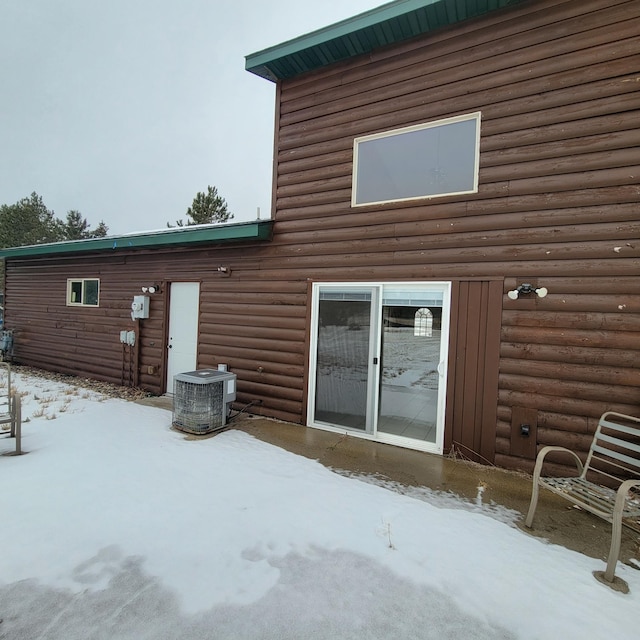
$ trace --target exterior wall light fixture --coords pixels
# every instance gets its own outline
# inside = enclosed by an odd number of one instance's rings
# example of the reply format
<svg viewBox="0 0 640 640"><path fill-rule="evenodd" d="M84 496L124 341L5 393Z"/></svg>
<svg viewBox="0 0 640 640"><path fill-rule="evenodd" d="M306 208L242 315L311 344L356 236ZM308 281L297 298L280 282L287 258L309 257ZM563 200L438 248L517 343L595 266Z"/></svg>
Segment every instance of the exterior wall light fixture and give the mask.
<svg viewBox="0 0 640 640"><path fill-rule="evenodd" d="M151 294L160 293L161 288L160 284L153 284L155 285L141 287L142 292L146 294L147 293Z"/></svg>
<svg viewBox="0 0 640 640"><path fill-rule="evenodd" d="M516 288L507 292L507 294L510 299L514 300L518 299L520 295L524 295L531 294L535 293L538 297L543 298L547 296L548 292L547 288L543 287L538 288L529 283L523 283Z"/></svg>

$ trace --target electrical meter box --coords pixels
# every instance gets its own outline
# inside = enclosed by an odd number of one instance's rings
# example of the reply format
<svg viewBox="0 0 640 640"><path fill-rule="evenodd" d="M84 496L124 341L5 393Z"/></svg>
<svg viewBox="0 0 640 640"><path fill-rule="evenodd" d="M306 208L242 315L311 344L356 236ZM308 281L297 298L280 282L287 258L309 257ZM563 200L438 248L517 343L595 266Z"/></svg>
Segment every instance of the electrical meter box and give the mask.
<svg viewBox="0 0 640 640"><path fill-rule="evenodd" d="M145 319L149 318L149 297L142 295L134 296L133 301L131 305L131 315L132 319Z"/></svg>

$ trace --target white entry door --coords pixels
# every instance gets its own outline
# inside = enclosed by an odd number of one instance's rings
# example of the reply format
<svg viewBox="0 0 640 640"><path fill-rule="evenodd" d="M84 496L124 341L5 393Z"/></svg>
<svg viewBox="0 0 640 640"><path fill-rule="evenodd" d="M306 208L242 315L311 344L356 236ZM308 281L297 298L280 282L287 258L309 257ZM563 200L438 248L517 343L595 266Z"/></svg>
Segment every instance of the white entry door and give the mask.
<svg viewBox="0 0 640 640"><path fill-rule="evenodd" d="M176 374L195 370L197 365L198 331L199 301L200 284L192 282L178 282L171 283L170 290L169 324L166 389L167 393L173 394L173 379Z"/></svg>

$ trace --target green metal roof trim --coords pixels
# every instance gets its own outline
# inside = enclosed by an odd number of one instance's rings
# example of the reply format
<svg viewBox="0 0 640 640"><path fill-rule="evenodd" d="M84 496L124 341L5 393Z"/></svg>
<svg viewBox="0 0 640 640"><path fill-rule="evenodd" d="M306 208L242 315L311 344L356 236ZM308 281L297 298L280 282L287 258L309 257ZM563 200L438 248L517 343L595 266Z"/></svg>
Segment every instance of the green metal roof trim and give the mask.
<svg viewBox="0 0 640 640"><path fill-rule="evenodd" d="M397 43L516 3L522 0L397 0L338 23L256 53L246 56L246 70L271 81L288 78L353 57L366 53L383 46Z"/></svg>
<svg viewBox="0 0 640 640"><path fill-rule="evenodd" d="M179 246L188 246L207 243L211 244L250 241L268 240L271 236L272 220L245 223L201 225L182 227L163 230L93 239L60 242L3 249L0 249L0 258L14 258L34 256L47 256L59 254L73 254L102 251L110 251Z"/></svg>

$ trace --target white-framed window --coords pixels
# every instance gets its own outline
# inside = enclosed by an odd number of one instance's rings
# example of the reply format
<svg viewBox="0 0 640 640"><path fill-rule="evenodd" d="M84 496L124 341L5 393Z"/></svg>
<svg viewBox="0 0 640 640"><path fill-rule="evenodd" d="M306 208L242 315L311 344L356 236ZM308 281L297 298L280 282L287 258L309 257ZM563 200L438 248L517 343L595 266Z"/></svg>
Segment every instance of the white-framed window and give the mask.
<svg viewBox="0 0 640 640"><path fill-rule="evenodd" d="M354 139L352 207L391 202L464 194L478 192L478 180L480 129L481 112L468 114L361 137Z"/></svg>
<svg viewBox="0 0 640 640"><path fill-rule="evenodd" d="M67 306L99 306L99 287L100 281L96 278L85 278L71 279L67 279Z"/></svg>

